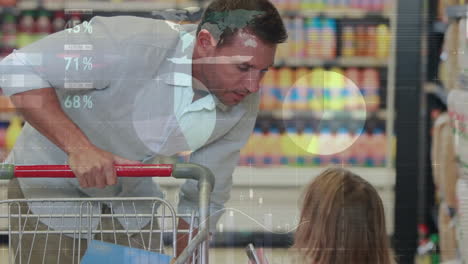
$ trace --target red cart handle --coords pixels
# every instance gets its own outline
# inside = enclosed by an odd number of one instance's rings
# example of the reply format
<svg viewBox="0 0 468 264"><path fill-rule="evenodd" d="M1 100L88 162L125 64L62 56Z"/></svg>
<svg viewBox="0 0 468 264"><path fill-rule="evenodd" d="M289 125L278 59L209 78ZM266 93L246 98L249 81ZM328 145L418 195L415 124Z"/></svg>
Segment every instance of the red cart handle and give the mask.
<svg viewBox="0 0 468 264"><path fill-rule="evenodd" d="M5 180L15 178L74 178L75 176L68 165L37 165L15 166L11 164L0 164L0 178ZM172 176L173 169L173 165L169 164L141 164L135 165L115 165L117 176L122 177L167 177Z"/></svg>

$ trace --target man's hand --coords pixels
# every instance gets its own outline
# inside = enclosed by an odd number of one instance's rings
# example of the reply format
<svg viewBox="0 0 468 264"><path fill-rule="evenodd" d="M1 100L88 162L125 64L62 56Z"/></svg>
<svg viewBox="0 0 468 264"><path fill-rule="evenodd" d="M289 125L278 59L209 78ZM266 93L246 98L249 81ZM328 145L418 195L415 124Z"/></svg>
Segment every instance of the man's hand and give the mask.
<svg viewBox="0 0 468 264"><path fill-rule="evenodd" d="M68 161L70 167L76 176L82 188L88 188L92 187L103 188L117 183L116 171L114 165L117 164L139 164L140 162L128 160L93 146L89 147L80 149L79 151L72 152L69 154Z"/></svg>

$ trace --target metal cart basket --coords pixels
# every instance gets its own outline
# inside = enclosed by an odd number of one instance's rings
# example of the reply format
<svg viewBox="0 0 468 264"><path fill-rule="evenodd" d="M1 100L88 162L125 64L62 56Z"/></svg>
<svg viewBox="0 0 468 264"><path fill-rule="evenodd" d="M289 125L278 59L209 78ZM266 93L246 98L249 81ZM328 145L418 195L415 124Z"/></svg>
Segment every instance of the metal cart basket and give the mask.
<svg viewBox="0 0 468 264"><path fill-rule="evenodd" d="M1 230L0 235L9 235L9 263L40 263L49 264L51 255L56 254L53 263L80 264L84 253L92 241L100 241L116 244L122 244L128 248L138 248L137 252L152 252L169 254L172 258L171 263L181 264L190 263L208 264L209 208L209 198L214 185L214 177L210 170L202 166L194 164L182 164L168 165L164 164L152 165L144 164L140 165L115 165L118 177L173 177L179 179L193 179L198 181L199 193L199 210L190 214L177 214L173 206L164 199L152 197L87 198L19 199L0 201L0 208L7 209L7 213L0 214L0 220L8 221L8 230ZM50 165L16 166L8 164L0 164L0 180L28 177L69 178L75 177L68 165ZM188 234L189 242L179 257L176 257L177 245L177 234ZM191 219L187 230L177 230L177 218ZM142 257L141 254L136 262L129 259L128 263L151 263L148 256ZM47 208L47 214L33 214L34 207ZM164 247L164 238L172 242L168 249ZM60 259L63 254L69 256L68 260ZM55 223L55 229L49 228L49 223ZM40 253L32 250L38 248Z"/></svg>

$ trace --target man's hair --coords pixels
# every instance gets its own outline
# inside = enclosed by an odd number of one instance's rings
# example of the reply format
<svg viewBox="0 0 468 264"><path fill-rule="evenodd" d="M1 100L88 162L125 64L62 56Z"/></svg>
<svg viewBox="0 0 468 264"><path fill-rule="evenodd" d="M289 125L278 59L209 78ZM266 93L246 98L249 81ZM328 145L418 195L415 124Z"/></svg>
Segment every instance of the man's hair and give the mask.
<svg viewBox="0 0 468 264"><path fill-rule="evenodd" d="M204 13L198 27L197 34L203 29L208 30L218 42L217 45L219 47L230 42L239 30L244 30L258 37L263 41L269 44L277 44L285 42L288 36L284 24L278 11L270 1L266 0L214 0L209 4Z"/></svg>

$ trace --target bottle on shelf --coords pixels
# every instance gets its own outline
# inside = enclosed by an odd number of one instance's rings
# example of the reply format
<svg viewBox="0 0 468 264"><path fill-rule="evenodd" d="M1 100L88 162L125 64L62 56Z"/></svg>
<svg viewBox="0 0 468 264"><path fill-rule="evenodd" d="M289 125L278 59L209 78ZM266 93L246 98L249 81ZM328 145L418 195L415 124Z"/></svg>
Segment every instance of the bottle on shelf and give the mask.
<svg viewBox="0 0 468 264"><path fill-rule="evenodd" d="M297 153L296 157L295 164L299 166L304 166L309 162L307 162L309 154L308 150L308 146L309 146L312 134L311 128L307 127L306 127L299 132L296 137Z"/></svg>
<svg viewBox="0 0 468 264"><path fill-rule="evenodd" d="M362 94L359 89L360 83L360 71L356 68L349 68L344 72L345 78L345 92L346 96L345 105L345 111L361 111L365 109L365 105Z"/></svg>
<svg viewBox="0 0 468 264"><path fill-rule="evenodd" d="M289 165L289 154L288 152L290 147L289 145L293 143L289 135L290 132L287 127L286 130L282 133L281 133L279 138L280 148L279 146L280 152L280 164L283 165Z"/></svg>
<svg viewBox="0 0 468 264"><path fill-rule="evenodd" d="M318 136L314 131L312 127L313 126L308 125L310 126L306 126L304 130L305 142L306 151L309 156L314 155L316 155L318 152ZM312 161L309 162L312 163Z"/></svg>
<svg viewBox="0 0 468 264"><path fill-rule="evenodd" d="M345 105L344 91L345 87L345 82L344 73L340 68L334 67L330 71L326 71L328 72L329 80L328 79L330 90L330 110L335 111L344 111Z"/></svg>
<svg viewBox="0 0 468 264"><path fill-rule="evenodd" d="M16 47L16 33L17 35L16 26L16 20L14 15L12 14L8 14L8 13L4 15L3 23L1 27L3 35L2 36L3 49L2 50L0 56L3 57L11 53Z"/></svg>
<svg viewBox="0 0 468 264"><path fill-rule="evenodd" d="M67 21L65 26L67 29L71 29L80 24L82 21L81 15L78 13L72 13Z"/></svg>
<svg viewBox="0 0 468 264"><path fill-rule="evenodd" d="M437 234L433 234L430 236L431 242L432 242L434 246L432 247L430 251L431 261L432 264L439 264L440 262L439 242L439 235Z"/></svg>
<svg viewBox="0 0 468 264"><path fill-rule="evenodd" d="M376 56L377 58L377 35L376 26L368 26L367 29L367 46L366 48L367 52L367 56L375 58Z"/></svg>
<svg viewBox="0 0 468 264"><path fill-rule="evenodd" d="M6 141L6 147L9 152L13 147L16 141L16 140L20 133L22 129L22 122L21 118L16 116L11 119L10 124L7 129L5 137Z"/></svg>
<svg viewBox="0 0 468 264"><path fill-rule="evenodd" d="M263 131L259 128L255 128L253 133L250 138L251 138L251 143L254 149L253 150L253 156L249 162L250 162L255 166L259 166L263 165L263 160L265 152L264 152L263 135Z"/></svg>
<svg viewBox="0 0 468 264"><path fill-rule="evenodd" d="M323 101L325 81L325 69L320 67L318 67L311 70L310 75L309 82L310 80L310 91L314 95L310 98L309 103L309 109L318 113L323 112L324 108Z"/></svg>
<svg viewBox="0 0 468 264"><path fill-rule="evenodd" d="M4 149L6 146L6 132L9 124L6 122L0 122L0 149Z"/></svg>
<svg viewBox="0 0 468 264"><path fill-rule="evenodd" d="M336 22L334 19L328 18L330 19L326 19L324 25L322 29L321 42L322 42L321 47L322 47L321 52L321 57L325 59L332 59L336 58L337 50L336 44L337 42L336 35L337 29Z"/></svg>
<svg viewBox="0 0 468 264"><path fill-rule="evenodd" d="M285 96L288 94L289 90L293 85L294 81L294 71L290 68L284 67L279 70L278 75L279 86L280 93L277 94L278 98L277 99L282 105L283 110L289 111L294 109L293 108L294 102L292 102L290 96Z"/></svg>
<svg viewBox="0 0 468 264"><path fill-rule="evenodd" d="M39 40L52 33L52 24L50 18L50 14L48 11L42 10L39 13L36 23L36 32L35 41Z"/></svg>
<svg viewBox="0 0 468 264"><path fill-rule="evenodd" d="M294 93L295 98L296 97L294 101L295 101L294 109L297 110L302 111L306 111L308 108L308 103L310 94L309 93L309 70L306 68L300 68L296 70L296 80L295 84L292 89L291 93L295 92Z"/></svg>
<svg viewBox="0 0 468 264"><path fill-rule="evenodd" d="M304 58L305 54L305 32L304 19L301 17L298 17L294 18L294 35L295 41L293 54L293 58L301 59Z"/></svg>
<svg viewBox="0 0 468 264"><path fill-rule="evenodd" d="M418 227L418 245L417 252L415 258L415 263L418 264L432 264L431 252L433 248L435 248L434 242L429 239L429 231L427 225L423 224L419 224Z"/></svg>
<svg viewBox="0 0 468 264"><path fill-rule="evenodd" d="M378 110L380 103L379 90L380 82L379 73L377 69L373 68L368 68L363 70L362 75L362 88L366 104L366 108L368 112L374 112Z"/></svg>
<svg viewBox="0 0 468 264"><path fill-rule="evenodd" d="M376 29L377 40L376 57L380 59L383 59L388 58L391 43L390 42L390 32L388 26L385 24L379 24Z"/></svg>
<svg viewBox="0 0 468 264"><path fill-rule="evenodd" d="M66 26L65 15L63 11L56 11L54 14L54 18L52 24L52 31L54 32L58 32L64 30Z"/></svg>
<svg viewBox="0 0 468 264"><path fill-rule="evenodd" d="M370 157L370 162L372 167L381 167L385 166L386 160L386 137L383 130L376 128L373 132L370 139L370 143L368 143L372 146L370 149L371 154Z"/></svg>
<svg viewBox="0 0 468 264"><path fill-rule="evenodd" d="M322 23L320 18L318 17L314 17L316 18L308 18L306 21L306 57L315 58L319 58L322 53L322 43L321 39L322 29Z"/></svg>
<svg viewBox="0 0 468 264"><path fill-rule="evenodd" d="M333 143L334 139L332 135L331 131L328 127L324 127L320 130L320 134L318 136L318 152L320 156L320 164L317 165L326 166L330 163L331 155L333 154L333 150L329 147L333 145Z"/></svg>
<svg viewBox="0 0 468 264"><path fill-rule="evenodd" d="M262 96L261 97L260 109L266 111L271 111L277 109L278 105L277 92L278 88L276 86L276 80L277 70L273 68L267 72L262 80L261 89Z"/></svg>
<svg viewBox="0 0 468 264"><path fill-rule="evenodd" d="M342 56L345 57L354 57L356 54L356 44L354 28L353 26L343 26L342 31Z"/></svg>
<svg viewBox="0 0 468 264"><path fill-rule="evenodd" d="M358 25L355 29L356 35L355 33L356 39L356 55L360 57L364 57L368 55L367 50L367 32L366 27L362 25Z"/></svg>
<svg viewBox="0 0 468 264"><path fill-rule="evenodd" d="M34 42L34 36L35 30L33 12L31 11L26 11L22 13L20 21L19 21L17 37L16 38L16 45L19 49L20 48L24 47Z"/></svg>
<svg viewBox="0 0 468 264"><path fill-rule="evenodd" d="M356 133L356 135L357 139L351 147L350 152L351 150L351 155L350 164L357 166L364 166L366 162L369 152L369 136L367 132L361 129L359 129Z"/></svg>
<svg viewBox="0 0 468 264"><path fill-rule="evenodd" d="M240 154L239 165L242 166L249 166L249 159L252 154L253 156L252 150L253 152L252 137L249 137L244 147L240 150Z"/></svg>
<svg viewBox="0 0 468 264"><path fill-rule="evenodd" d="M286 129L286 137L282 137L283 141L281 142L284 155L287 160L287 164L290 165L295 165L297 160L298 152L298 136L296 127L292 126L288 126ZM284 159L282 163L284 164Z"/></svg>
<svg viewBox="0 0 468 264"><path fill-rule="evenodd" d="M270 164L275 165L280 165L281 163L281 157L283 156L281 148L278 148L278 142L280 142L281 136L278 128L274 127L273 126L270 130L268 135L270 139L271 145L271 152L270 154L272 163Z"/></svg>
<svg viewBox="0 0 468 264"><path fill-rule="evenodd" d="M344 127L340 127L337 132L336 134L335 143L335 147L337 154L335 155L337 158L338 163L342 164L340 163L346 164L348 163L351 155L350 147L352 144L353 138L350 133L348 129Z"/></svg>

